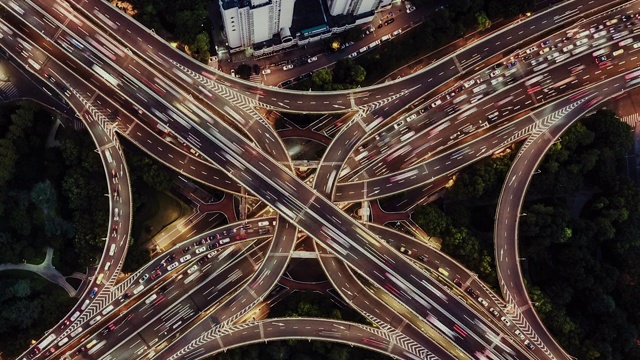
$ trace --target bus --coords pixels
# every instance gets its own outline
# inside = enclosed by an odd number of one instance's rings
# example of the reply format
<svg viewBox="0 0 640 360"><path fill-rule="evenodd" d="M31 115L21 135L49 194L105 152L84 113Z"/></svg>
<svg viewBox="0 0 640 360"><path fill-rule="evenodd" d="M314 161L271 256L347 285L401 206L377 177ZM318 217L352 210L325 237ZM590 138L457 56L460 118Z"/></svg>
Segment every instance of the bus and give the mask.
<svg viewBox="0 0 640 360"><path fill-rule="evenodd" d="M40 352L43 349L47 348L49 344L50 344L56 339L56 335L55 334L51 334L45 338L41 343L36 346L36 350L37 348Z"/></svg>
<svg viewBox="0 0 640 360"><path fill-rule="evenodd" d="M112 85L112 86L116 87L120 85L120 81L119 81L114 77L110 74L97 65L95 63L93 66L92 64L92 69L106 81Z"/></svg>

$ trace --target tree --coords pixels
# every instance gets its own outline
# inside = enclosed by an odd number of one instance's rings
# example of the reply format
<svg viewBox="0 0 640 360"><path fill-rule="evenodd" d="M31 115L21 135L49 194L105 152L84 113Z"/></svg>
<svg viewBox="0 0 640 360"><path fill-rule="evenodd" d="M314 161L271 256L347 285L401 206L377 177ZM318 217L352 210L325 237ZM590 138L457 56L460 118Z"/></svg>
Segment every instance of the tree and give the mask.
<svg viewBox="0 0 640 360"><path fill-rule="evenodd" d="M450 226L450 222L444 213L433 204L427 204L417 208L412 215L412 219L431 236L440 237L447 233Z"/></svg>
<svg viewBox="0 0 640 360"><path fill-rule="evenodd" d="M488 16L483 12L485 11L481 11L476 13L476 20L478 24L478 30L482 31L487 29L492 26L491 25L491 21Z"/></svg>
<svg viewBox="0 0 640 360"><path fill-rule="evenodd" d="M15 171L15 166L18 156L16 152L12 142L7 139L0 139L0 187L3 187L7 182L13 178Z"/></svg>
<svg viewBox="0 0 640 360"><path fill-rule="evenodd" d="M237 76L238 76L243 79L247 80L251 77L252 71L251 66L250 66L246 64L243 64L239 65L236 71Z"/></svg>
<svg viewBox="0 0 640 360"><path fill-rule="evenodd" d="M50 211L55 211L57 204L57 197L55 189L50 181L47 180L42 182L37 183L32 189L31 194L31 200L34 204L42 209L45 214L49 214Z"/></svg>

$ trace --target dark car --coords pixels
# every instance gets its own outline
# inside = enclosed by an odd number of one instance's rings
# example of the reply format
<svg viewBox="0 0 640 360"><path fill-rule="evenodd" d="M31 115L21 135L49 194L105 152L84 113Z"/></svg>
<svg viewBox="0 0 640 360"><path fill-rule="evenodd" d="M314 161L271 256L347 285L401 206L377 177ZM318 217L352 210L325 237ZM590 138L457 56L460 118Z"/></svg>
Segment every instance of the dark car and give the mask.
<svg viewBox="0 0 640 360"><path fill-rule="evenodd" d="M125 292L120 298L121 301L123 301L129 298L132 295L128 292Z"/></svg>
<svg viewBox="0 0 640 360"><path fill-rule="evenodd" d="M293 82L293 80L287 80L283 82L282 85L284 87L291 85Z"/></svg>
<svg viewBox="0 0 640 360"><path fill-rule="evenodd" d="M61 325L60 329L64 329L70 324L70 320L69 319L65 319Z"/></svg>
<svg viewBox="0 0 640 360"><path fill-rule="evenodd" d="M76 354L80 354L86 351L87 350L86 346L81 346L76 352Z"/></svg>
<svg viewBox="0 0 640 360"><path fill-rule="evenodd" d="M389 25L395 21L395 20L396 19L392 18L387 20L384 22L384 25Z"/></svg>
<svg viewBox="0 0 640 360"><path fill-rule="evenodd" d="M475 299L476 298L479 296L478 294L473 288L469 287L466 290L466 291L471 297Z"/></svg>
<svg viewBox="0 0 640 360"><path fill-rule="evenodd" d="M456 278L455 280L454 278L454 284L461 288L462 288L463 284L462 284L461 280L460 280Z"/></svg>
<svg viewBox="0 0 640 360"><path fill-rule="evenodd" d="M190 248L192 247L188 246L186 247L182 250L183 254L188 252L188 251L192 249Z"/></svg>
<svg viewBox="0 0 640 360"><path fill-rule="evenodd" d="M98 288L96 287L94 287L91 292L90 294L90 298L94 298L98 290Z"/></svg>
<svg viewBox="0 0 640 360"><path fill-rule="evenodd" d="M254 64L253 67L253 71L255 75L259 75L260 73L260 66L256 64Z"/></svg>

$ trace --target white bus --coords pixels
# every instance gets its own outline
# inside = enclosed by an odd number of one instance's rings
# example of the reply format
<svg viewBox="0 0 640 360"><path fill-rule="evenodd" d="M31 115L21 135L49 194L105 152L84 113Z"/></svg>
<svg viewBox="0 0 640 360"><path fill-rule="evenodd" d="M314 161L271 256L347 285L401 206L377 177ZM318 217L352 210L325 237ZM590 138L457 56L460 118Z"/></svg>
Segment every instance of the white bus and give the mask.
<svg viewBox="0 0 640 360"><path fill-rule="evenodd" d="M120 81L119 81L114 77L110 74L97 65L95 63L93 66L92 64L92 69L101 76L104 80L108 82L113 86L115 87L120 85Z"/></svg>

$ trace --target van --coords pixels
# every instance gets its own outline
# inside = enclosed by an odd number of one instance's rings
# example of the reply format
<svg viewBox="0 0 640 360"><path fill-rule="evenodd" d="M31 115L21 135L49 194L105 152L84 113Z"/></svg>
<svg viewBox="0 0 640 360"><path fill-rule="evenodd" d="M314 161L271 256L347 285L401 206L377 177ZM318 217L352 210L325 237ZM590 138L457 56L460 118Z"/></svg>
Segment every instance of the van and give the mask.
<svg viewBox="0 0 640 360"><path fill-rule="evenodd" d="M104 274L103 273L99 274L99 275L97 279L96 284L99 284L97 285L101 284L102 280L103 280Z"/></svg>
<svg viewBox="0 0 640 360"><path fill-rule="evenodd" d="M144 285L141 285L139 286L135 289L134 289L133 293L134 295L139 293L140 292L144 289Z"/></svg>
<svg viewBox="0 0 640 360"><path fill-rule="evenodd" d="M58 342L58 346L61 347L69 341L69 339L70 338L66 337Z"/></svg>
<svg viewBox="0 0 640 360"><path fill-rule="evenodd" d="M71 337L74 337L81 333L83 330L83 328L82 327L78 327L72 332L70 334ZM101 317L101 316L98 316L96 321L102 318Z"/></svg>
<svg viewBox="0 0 640 360"><path fill-rule="evenodd" d="M156 294L152 294L152 295L148 297L145 301L146 304L148 304L155 300L157 297L157 295Z"/></svg>
<svg viewBox="0 0 640 360"><path fill-rule="evenodd" d="M110 313L114 308L114 305L109 305L109 306L105 308L102 312L102 315L106 315Z"/></svg>
<svg viewBox="0 0 640 360"><path fill-rule="evenodd" d="M112 244L110 248L109 255L112 256L114 255L116 248L116 244Z"/></svg>

